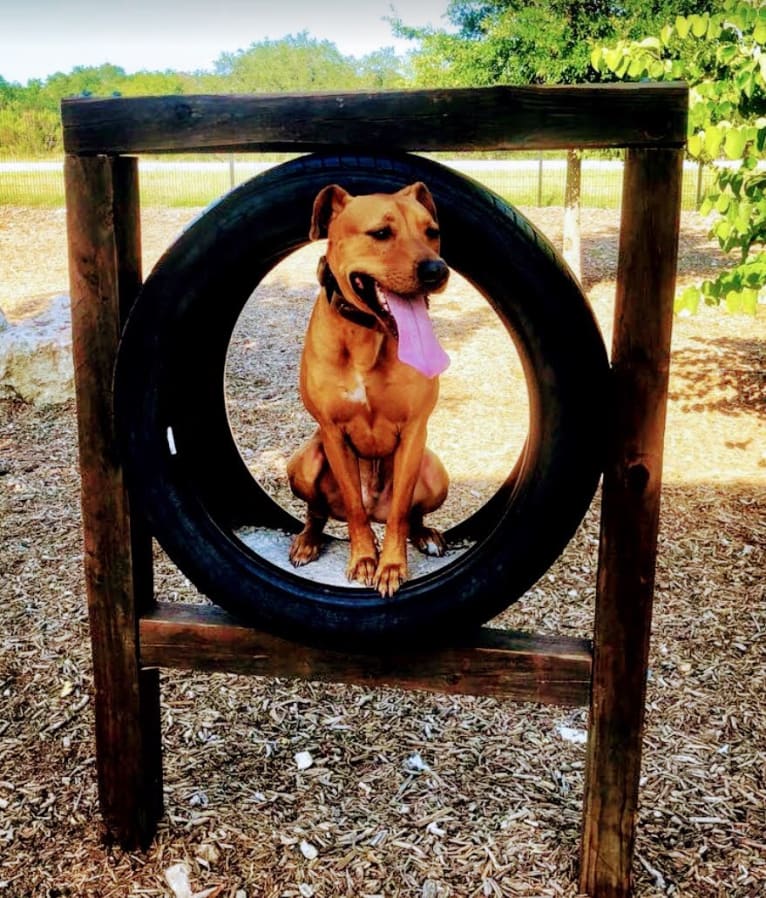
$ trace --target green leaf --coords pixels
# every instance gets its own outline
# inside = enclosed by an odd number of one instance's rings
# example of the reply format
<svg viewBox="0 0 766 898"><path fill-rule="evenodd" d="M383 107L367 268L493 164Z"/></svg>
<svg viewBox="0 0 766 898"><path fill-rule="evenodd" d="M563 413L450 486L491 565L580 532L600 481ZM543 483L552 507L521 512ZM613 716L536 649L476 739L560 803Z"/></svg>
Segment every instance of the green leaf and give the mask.
<svg viewBox="0 0 766 898"><path fill-rule="evenodd" d="M621 62L622 60L622 54L620 50L616 49L606 49L603 54L603 58L607 66L610 70L615 71Z"/></svg>
<svg viewBox="0 0 766 898"><path fill-rule="evenodd" d="M762 45L766 40L766 22L760 17L755 25L753 33L753 38L755 42Z"/></svg>
<svg viewBox="0 0 766 898"><path fill-rule="evenodd" d="M698 287L692 286L686 288L680 296L675 299L675 312L679 314L693 315L697 313L701 296L701 293Z"/></svg>
<svg viewBox="0 0 766 898"><path fill-rule="evenodd" d="M734 83L737 89L744 93L749 99L752 95L755 84L755 77L753 72L746 69L743 69L737 73L734 79Z"/></svg>
<svg viewBox="0 0 766 898"><path fill-rule="evenodd" d="M681 16L677 16L675 22L675 28L680 38L683 39L687 37L691 27L691 23L689 19Z"/></svg>
<svg viewBox="0 0 766 898"><path fill-rule="evenodd" d="M602 71L600 67L602 60L602 55L603 51L602 48L597 46L592 50L591 54L590 61L592 68L598 72Z"/></svg>
<svg viewBox="0 0 766 898"><path fill-rule="evenodd" d="M714 125L712 125L705 130L705 149L709 156L714 159L718 156L723 138L723 134L721 129Z"/></svg>
<svg viewBox="0 0 766 898"><path fill-rule="evenodd" d="M727 293L725 299L725 304L728 311L733 314L744 314L755 315L757 311L757 303L758 295L757 291L747 288L737 290L732 290Z"/></svg>
<svg viewBox="0 0 766 898"><path fill-rule="evenodd" d="M698 158L702 152L703 144L701 135L698 133L692 135L688 138L687 147L689 154L695 158Z"/></svg>
<svg viewBox="0 0 766 898"><path fill-rule="evenodd" d="M752 205L749 201L744 201L739 204L736 214L735 223L739 229L745 231L749 229L750 219L752 209Z"/></svg>
<svg viewBox="0 0 766 898"><path fill-rule="evenodd" d="M736 7L727 11L726 18L728 23L739 32L746 31L747 25L742 7Z"/></svg>
<svg viewBox="0 0 766 898"><path fill-rule="evenodd" d="M720 298L721 289L721 285L719 280L714 281L709 279L703 281L700 289L703 296L717 300Z"/></svg>
<svg viewBox="0 0 766 898"><path fill-rule="evenodd" d="M663 45L667 46L670 42L672 38L673 32L673 27L667 23L666 25L662 27L660 34L660 39Z"/></svg>
<svg viewBox="0 0 766 898"><path fill-rule="evenodd" d="M629 56L625 55L615 69L615 73L619 78L623 78L627 73L631 63Z"/></svg>
<svg viewBox="0 0 766 898"><path fill-rule="evenodd" d="M739 267L744 271L742 280L745 285L751 288L759 289L763 286L766 275L758 258L751 260Z"/></svg>
<svg viewBox="0 0 766 898"><path fill-rule="evenodd" d="M693 90L695 97L708 98L712 97L716 92L716 86L711 80L704 80L694 85Z"/></svg>
<svg viewBox="0 0 766 898"><path fill-rule="evenodd" d="M649 50L655 50L659 52L661 48L661 44L659 39L655 37L647 37L639 42L639 47Z"/></svg>
<svg viewBox="0 0 766 898"><path fill-rule="evenodd" d="M708 26L708 17L706 13L705 15L693 15L689 17L692 34L696 37L702 37L706 34Z"/></svg>
<svg viewBox="0 0 766 898"><path fill-rule="evenodd" d="M730 235L732 228L731 224L725 220L721 220L715 225L713 229L717 238L722 244L727 240Z"/></svg>
<svg viewBox="0 0 766 898"><path fill-rule="evenodd" d="M733 160L742 158L747 140L747 136L744 129L730 129L726 134L723 144L725 153L728 158Z"/></svg>
<svg viewBox="0 0 766 898"><path fill-rule="evenodd" d="M692 80L691 76L689 76L687 67L683 59L673 59L670 63L670 76L673 81L686 81L687 79Z"/></svg>
<svg viewBox="0 0 766 898"><path fill-rule="evenodd" d="M737 54L738 50L737 45L730 43L720 44L716 51L717 60L721 65L726 65L730 64Z"/></svg>
<svg viewBox="0 0 766 898"><path fill-rule="evenodd" d="M718 199L715 205L716 210L721 214L725 214L729 208L731 203L731 197L726 194L721 194Z"/></svg>

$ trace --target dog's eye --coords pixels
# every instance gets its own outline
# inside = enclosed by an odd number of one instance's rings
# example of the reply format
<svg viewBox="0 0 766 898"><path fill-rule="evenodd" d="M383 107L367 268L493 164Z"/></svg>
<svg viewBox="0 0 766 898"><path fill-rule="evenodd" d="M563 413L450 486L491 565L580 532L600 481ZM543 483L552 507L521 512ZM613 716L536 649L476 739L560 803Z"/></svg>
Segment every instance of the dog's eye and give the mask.
<svg viewBox="0 0 766 898"><path fill-rule="evenodd" d="M440 237L440 230L435 227L428 227L426 230L426 236L430 239L436 240Z"/></svg>
<svg viewBox="0 0 766 898"><path fill-rule="evenodd" d="M385 227L367 232L373 239L381 241L389 239L392 235L392 230L390 226L385 226Z"/></svg>

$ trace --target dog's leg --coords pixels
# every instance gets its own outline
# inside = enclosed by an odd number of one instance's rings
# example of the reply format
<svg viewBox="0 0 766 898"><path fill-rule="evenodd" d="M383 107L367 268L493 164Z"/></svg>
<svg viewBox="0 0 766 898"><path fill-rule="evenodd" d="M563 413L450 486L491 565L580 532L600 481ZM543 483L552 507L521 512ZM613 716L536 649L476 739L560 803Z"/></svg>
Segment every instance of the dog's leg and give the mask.
<svg viewBox="0 0 766 898"><path fill-rule="evenodd" d="M399 444L394 454L393 491L381 554L375 574L374 585L383 597L392 596L407 578L407 542L413 498L420 472L425 448L426 430L424 424L419 423L402 431Z"/></svg>
<svg viewBox="0 0 766 898"><path fill-rule="evenodd" d="M419 478L415 488L409 522L409 535L411 543L423 554L434 556L442 556L446 550L446 543L441 532L434 528L426 526L423 521L424 515L436 510L444 503L448 493L449 479L446 469L437 455L427 448L423 455Z"/></svg>
<svg viewBox="0 0 766 898"><path fill-rule="evenodd" d="M303 530L294 537L290 547L289 556L291 563L297 567L305 565L315 560L320 553L323 529L327 521L327 514L313 511L310 506L307 511L306 520Z"/></svg>
<svg viewBox="0 0 766 898"><path fill-rule="evenodd" d="M315 560L320 552L322 541L322 533L328 517L326 500L323 494L321 481L327 467L327 461L318 430L308 442L288 460L287 471L290 486L294 494L308 504L304 529L294 537L290 549L289 556L293 566L302 566Z"/></svg>
<svg viewBox="0 0 766 898"><path fill-rule="evenodd" d="M332 426L322 429L322 441L328 462L342 497L350 540L350 555L347 571L347 578L372 586L378 560L378 555L375 537L369 522L368 514L363 503L358 458L339 427Z"/></svg>

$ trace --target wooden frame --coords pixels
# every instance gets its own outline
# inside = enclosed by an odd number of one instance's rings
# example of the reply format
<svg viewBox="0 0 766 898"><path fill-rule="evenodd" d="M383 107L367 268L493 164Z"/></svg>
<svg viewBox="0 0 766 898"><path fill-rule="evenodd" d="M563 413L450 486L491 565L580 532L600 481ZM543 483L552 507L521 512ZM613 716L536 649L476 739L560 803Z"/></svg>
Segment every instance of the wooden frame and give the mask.
<svg viewBox="0 0 766 898"><path fill-rule="evenodd" d="M163 807L158 668L164 666L400 686L446 692L501 695L529 701L590 706L580 880L581 890L599 898L630 895L659 509L662 457L688 97L684 84L628 85L261 96L200 96L67 100L62 103L74 350L80 441L85 568L93 649L100 804L107 833L126 846L149 845ZM218 608L157 603L153 591L150 535L133 519L116 449L111 379L122 322L141 285L138 162L126 153L348 149L378 145L393 150L547 149L581 147L625 147L626 153L612 364L610 428L604 477L594 639L548 638L486 629L470 644L415 655L359 657L296 645L242 626Z"/></svg>

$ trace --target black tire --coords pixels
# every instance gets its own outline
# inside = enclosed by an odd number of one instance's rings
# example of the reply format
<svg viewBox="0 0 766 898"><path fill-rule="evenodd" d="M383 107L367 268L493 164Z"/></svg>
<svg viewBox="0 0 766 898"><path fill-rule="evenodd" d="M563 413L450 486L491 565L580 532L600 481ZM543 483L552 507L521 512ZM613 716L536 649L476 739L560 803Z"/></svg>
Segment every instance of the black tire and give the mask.
<svg viewBox="0 0 766 898"><path fill-rule="evenodd" d="M601 471L608 363L600 332L578 284L548 242L519 213L488 190L439 164L410 155L363 156L322 154L303 157L277 167L233 190L194 222L157 263L134 305L120 345L115 381L116 416L123 459L132 495L139 501L156 538L187 577L210 599L248 622L294 640L378 648L387 640L431 642L479 625L510 605L545 572L571 538L593 497ZM438 203L444 259L478 288L505 323L519 351L530 394L530 426L524 452L499 493L450 535L478 539L476 546L437 573L406 584L392 599L383 599L373 590L330 587L278 569L245 547L233 530L245 523L296 529L297 522L260 489L240 458L227 419L223 385L226 351L240 310L264 275L306 241L314 197L326 184L339 183L352 193L390 192L419 179L428 185Z"/></svg>

